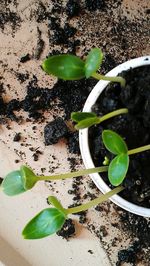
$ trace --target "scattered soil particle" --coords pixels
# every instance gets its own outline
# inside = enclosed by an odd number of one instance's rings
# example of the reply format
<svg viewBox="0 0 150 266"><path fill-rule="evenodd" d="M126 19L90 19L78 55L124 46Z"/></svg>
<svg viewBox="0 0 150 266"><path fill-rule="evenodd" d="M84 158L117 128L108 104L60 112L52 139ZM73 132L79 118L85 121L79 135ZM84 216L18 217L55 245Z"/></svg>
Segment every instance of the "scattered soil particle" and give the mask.
<svg viewBox="0 0 150 266"><path fill-rule="evenodd" d="M124 211L120 216L121 222L122 222L122 226L125 231L129 230L131 234L139 240L141 247L150 247L150 219L147 219L143 217L127 212Z"/></svg>
<svg viewBox="0 0 150 266"><path fill-rule="evenodd" d="M3 31L6 25L10 25L13 31L14 31L20 26L21 20L20 16L15 12L11 11L10 9L5 7L6 8L2 11L0 11L0 27Z"/></svg>
<svg viewBox="0 0 150 266"><path fill-rule="evenodd" d="M3 180L0 176L0 184L1 184Z"/></svg>
<svg viewBox="0 0 150 266"><path fill-rule="evenodd" d="M67 127L63 119L59 117L57 118L53 121L47 124L44 129L44 133L45 145L49 145L57 143L58 141L59 140L65 136L66 136L66 135L68 131Z"/></svg>
<svg viewBox="0 0 150 266"><path fill-rule="evenodd" d="M82 80L72 81L68 81L58 80L58 81L54 86L52 90L53 95L59 99L60 100L60 104L58 104L59 107L64 109L65 113L64 117L66 118L64 119L70 119L71 112L75 111L73 112L79 111L82 109L86 99L96 82L94 79L86 79L88 80L83 79Z"/></svg>
<svg viewBox="0 0 150 266"><path fill-rule="evenodd" d="M55 24L55 29L53 31L53 40L54 44L61 45L59 44L64 44L68 43L68 39L74 36L77 30L73 27L71 26L67 23L66 22L64 28L60 27L60 25L56 23Z"/></svg>
<svg viewBox="0 0 150 266"><path fill-rule="evenodd" d="M103 224L100 228L100 233L101 233L103 237L105 237L109 234L108 233L106 228Z"/></svg>
<svg viewBox="0 0 150 266"><path fill-rule="evenodd" d="M127 249L123 249L118 252L118 260L116 264L116 266L121 266L123 262L131 263L131 265L135 266L138 264L136 263L138 260L138 252L141 251L140 245L138 241L136 241L132 244L134 245L129 246Z"/></svg>
<svg viewBox="0 0 150 266"><path fill-rule="evenodd" d="M12 120L17 121L15 122L19 122L19 118L17 118L16 113L15 115L14 111L19 111L21 107L20 102L20 101L16 99L13 99L9 101L6 106L6 116Z"/></svg>
<svg viewBox="0 0 150 266"><path fill-rule="evenodd" d="M38 32L37 41L37 45L35 49L34 56L34 58L38 60L40 58L41 54L43 51L45 43L44 42L41 36L42 33L41 32L38 26L37 29L37 34Z"/></svg>
<svg viewBox="0 0 150 266"><path fill-rule="evenodd" d="M57 235L62 237L66 239L67 240L75 234L75 226L72 220L73 219L67 219L64 224L62 228L57 233Z"/></svg>
<svg viewBox="0 0 150 266"><path fill-rule="evenodd" d="M47 10L46 6L41 2L43 1L39 1L39 2L36 12L34 14L36 18L36 20L38 23L42 22L47 19L47 17L49 13Z"/></svg>
<svg viewBox="0 0 150 266"><path fill-rule="evenodd" d="M78 16L80 12L80 6L78 1L74 0L69 0L66 5L66 13L69 18L71 18L75 16Z"/></svg>
<svg viewBox="0 0 150 266"><path fill-rule="evenodd" d="M21 133L19 132L20 133L16 133L13 140L15 142L19 142L21 139Z"/></svg>
<svg viewBox="0 0 150 266"><path fill-rule="evenodd" d="M92 250L88 250L88 253L93 254L94 252Z"/></svg>
<svg viewBox="0 0 150 266"><path fill-rule="evenodd" d="M17 72L16 75L17 79L21 82L19 83L22 83L29 79L29 74L27 73L21 73Z"/></svg>
<svg viewBox="0 0 150 266"><path fill-rule="evenodd" d="M70 153L76 154L80 154L79 144L78 133L79 132L72 132L68 134L68 149Z"/></svg>
<svg viewBox="0 0 150 266"><path fill-rule="evenodd" d="M24 63L30 60L31 58L30 54L28 52L27 54L21 57L20 60L21 63Z"/></svg>
<svg viewBox="0 0 150 266"><path fill-rule="evenodd" d="M97 9L102 10L106 7L105 0L85 0L85 5L89 12L90 11L96 11Z"/></svg>
<svg viewBox="0 0 150 266"><path fill-rule="evenodd" d="M146 9L145 13L148 14L150 14L150 9Z"/></svg>
<svg viewBox="0 0 150 266"><path fill-rule="evenodd" d="M32 156L33 156L34 160L34 161L38 161L39 157L42 153L41 151L36 149ZM35 150L30 148L30 150L34 151Z"/></svg>

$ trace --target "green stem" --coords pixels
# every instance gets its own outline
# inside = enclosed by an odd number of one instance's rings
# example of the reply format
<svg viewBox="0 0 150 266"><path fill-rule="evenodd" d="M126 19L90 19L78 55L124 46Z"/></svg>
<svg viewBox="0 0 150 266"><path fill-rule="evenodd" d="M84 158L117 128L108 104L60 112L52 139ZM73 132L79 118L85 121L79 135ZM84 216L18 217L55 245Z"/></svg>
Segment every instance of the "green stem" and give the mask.
<svg viewBox="0 0 150 266"><path fill-rule="evenodd" d="M128 155L130 155L134 154L148 150L150 150L150 144L147 145L143 146L142 146L138 148L132 149L128 151Z"/></svg>
<svg viewBox="0 0 150 266"><path fill-rule="evenodd" d="M99 80L104 80L112 82L119 82L121 86L121 87L125 87L126 82L124 78L116 76L117 77L111 77L99 74L95 72L95 73L92 74L92 78L93 77Z"/></svg>
<svg viewBox="0 0 150 266"><path fill-rule="evenodd" d="M108 166L100 166L102 167L97 167L88 169L84 169L79 171L73 172L62 174L55 175L51 176L37 176L39 180L57 180L70 178L77 177L84 175L95 173L106 172L108 170Z"/></svg>
<svg viewBox="0 0 150 266"><path fill-rule="evenodd" d="M100 122L98 123L100 123L108 119L118 115L128 113L128 109L124 108L120 109L119 109L111 112L99 118Z"/></svg>
<svg viewBox="0 0 150 266"><path fill-rule="evenodd" d="M79 212L84 211L88 209L105 201L111 197L112 196L122 191L124 188L123 186L119 186L103 195L102 195L99 197L85 204L78 206L77 207L69 208L65 210L66 214L78 213Z"/></svg>

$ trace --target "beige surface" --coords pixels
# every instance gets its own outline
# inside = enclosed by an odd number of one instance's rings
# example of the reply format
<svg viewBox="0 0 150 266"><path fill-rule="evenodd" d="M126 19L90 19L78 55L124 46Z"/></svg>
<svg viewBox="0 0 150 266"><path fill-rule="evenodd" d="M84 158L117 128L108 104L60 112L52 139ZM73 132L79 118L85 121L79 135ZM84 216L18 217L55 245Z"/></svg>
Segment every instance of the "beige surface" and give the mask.
<svg viewBox="0 0 150 266"><path fill-rule="evenodd" d="M111 261L112 265L116 265L118 250L120 246L127 247L131 240L130 236L122 231L120 225L116 228L110 225L118 221L119 213L114 207L112 203L104 203L102 212L96 212L93 208L87 213L88 220L83 227L77 223L77 235L68 242L55 235L38 241L26 241L22 239L21 234L22 229L28 220L35 214L43 208L48 206L46 202L47 195L58 195L65 206L72 204L72 196L67 193L67 190L71 188L72 180L66 181L60 181L55 184L55 191L52 191L49 185L44 183L38 184L33 190L14 198L9 198L0 192L0 235L4 240L0 240L0 260L8 266L11 259L11 266L23 266L23 262L19 261L26 259L24 263L36 266L89 266L109 266L107 255L108 254ZM34 18L30 19L30 13L36 10L39 1L19 0L17 7L12 6L12 10L16 10L20 15L22 22L14 33L8 23L5 27L4 31L0 33L0 58L1 62L0 74L3 78L8 100L13 98L15 92L21 100L26 93L26 88L27 82L20 84L16 77L15 72L19 70L22 74L29 70L30 78L34 74L38 75L39 85L51 87L54 80L43 73L40 67L41 62L49 52L48 34L47 21L38 24L42 33L42 38L45 43L44 50L39 61L34 59L24 64L19 64L19 58L29 52L33 56L37 41L37 24ZM69 154L63 141L60 142L56 145L45 147L43 143L43 128L46 122L52 119L52 113L45 112L46 121L42 124L37 124L39 131L32 131L33 122L24 122L20 125L14 122L7 121L10 127L9 131L4 124L0 126L0 176L4 176L7 172L18 168L22 163L26 163L41 174L41 167L46 167L46 174L50 173L51 165L56 168L55 172L69 171L69 164L66 158L75 156ZM144 36L139 32L135 33L131 37L131 45L127 51L123 53L119 45L110 41L110 25L104 25L101 21L106 20L105 16L97 16L97 24L91 23L95 28L102 26L104 30L100 39L95 44L101 46L104 42L106 33L108 40L106 50L110 51L118 60L122 61L127 57L132 57L143 55L149 52L148 38L143 23ZM79 33L83 39L87 40L89 46L93 46L93 32L89 31L87 35L85 35L88 20L94 21L93 16L89 14L82 17L83 27L83 32L80 28L80 24L73 18L73 22L79 26ZM140 1L123 1L122 7L129 5L131 20L135 9L142 8L135 5ZM43 153L40 157L39 161L35 162L29 147L39 148ZM13 138L16 132L21 132L23 145L22 147L19 142L13 142ZM89 178L85 177L83 182L83 186L80 189L82 194L88 187ZM108 235L104 237L99 234L101 225L107 228ZM106 255L99 241L100 236L104 247L108 250ZM78 157L77 162L77 168L83 167L80 163ZM53 1L46 0L42 2L47 5ZM149 1L143 0L143 6L147 6ZM20 163L16 164L14 159L19 159ZM117 9L118 14L125 9ZM136 15L142 17L142 13L137 12ZM56 109L53 114L58 114L59 110ZM88 250L92 250L93 254L89 254ZM110 16L109 24L113 23ZM97 195L99 195L98 191L94 190ZM136 41L140 34L140 40ZM55 155L56 161L52 160ZM140 265L149 266L145 263ZM96 229L92 230L94 224ZM63 5L67 2L63 0ZM0 8L4 8L3 3ZM111 245L114 240L114 246ZM10 83L10 87L6 86ZM79 218L75 217L76 221Z"/></svg>
<svg viewBox="0 0 150 266"><path fill-rule="evenodd" d="M22 229L27 221L34 215L42 209L47 206L45 198L49 195L50 191L42 181L42 184L37 185L33 190L20 196L11 198L1 193L0 194L0 211L1 215L0 230L0 234L9 244L9 245L0 238L0 260L8 266L28 266L27 261L30 265L37 266L53 266L86 265L105 266L110 265L106 255L99 242L88 230L78 225L77 230L77 235L68 242L55 235L38 241L30 241L22 239L21 234ZM5 145L1 144L0 157L1 164L0 171L6 172L15 169L14 160L15 154L9 150L7 150ZM93 252L93 255L87 252L90 248Z"/></svg>

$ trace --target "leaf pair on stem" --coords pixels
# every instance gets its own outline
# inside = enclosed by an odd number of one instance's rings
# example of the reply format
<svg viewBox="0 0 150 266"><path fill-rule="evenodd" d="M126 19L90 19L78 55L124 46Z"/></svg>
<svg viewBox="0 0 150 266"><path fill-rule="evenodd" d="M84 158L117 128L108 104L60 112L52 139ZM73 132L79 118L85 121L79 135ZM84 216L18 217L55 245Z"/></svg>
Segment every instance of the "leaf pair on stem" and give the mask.
<svg viewBox="0 0 150 266"><path fill-rule="evenodd" d="M21 166L20 170L9 173L4 179L2 183L2 188L5 194L12 196L22 193L32 188L38 181L45 180L56 180L68 178L75 177L87 174L99 172L104 172L108 170L108 176L110 181L113 185L117 187L105 194L97 198L82 205L72 208L65 209L58 200L53 196L48 197L48 202L52 204L55 208L48 208L43 210L32 219L25 227L22 233L24 238L29 239L36 239L45 237L54 233L61 229L68 215L74 213L80 212L88 209L96 205L101 203L109 198L115 194L120 192L125 188L120 185L125 177L128 169L129 161L129 155L133 154L137 152L143 151L147 149L150 149L150 145L128 151L126 144L122 138L116 133L110 130L103 130L102 138L106 148L115 155L114 159L110 162L109 166L104 166L88 169L78 171L65 174L50 176L38 176L33 173L33 171L26 166Z"/></svg>
<svg viewBox="0 0 150 266"><path fill-rule="evenodd" d="M60 55L56 55L48 57L43 63L42 66L43 69L46 73L51 74L61 79L68 80L80 80L78 79L93 77L99 80L105 80L115 82L119 82L121 86L121 87L125 87L125 79L121 77L111 77L102 75L98 73L97 72L101 65L103 60L103 55L102 51L98 48L93 48L89 53L86 58L87 59L83 60L76 56L72 55L64 54Z"/></svg>

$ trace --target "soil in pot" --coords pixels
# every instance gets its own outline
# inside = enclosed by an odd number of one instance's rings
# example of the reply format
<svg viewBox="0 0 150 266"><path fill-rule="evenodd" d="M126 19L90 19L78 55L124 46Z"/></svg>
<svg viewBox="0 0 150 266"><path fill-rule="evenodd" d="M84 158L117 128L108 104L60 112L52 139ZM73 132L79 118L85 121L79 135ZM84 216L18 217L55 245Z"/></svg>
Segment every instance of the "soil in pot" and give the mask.
<svg viewBox="0 0 150 266"><path fill-rule="evenodd" d="M119 84L109 84L103 92L91 110L101 116L116 109L123 108L128 108L129 112L128 114L124 114L110 119L99 125L91 127L89 131L90 149L95 166L102 165L105 155L111 160L113 155L106 150L102 142L101 134L104 129L109 129L113 130L122 136L126 142L129 149L133 149L150 143L150 92L149 88L150 80L150 66L143 66L135 69L131 69L128 71L120 73L126 80L126 84L125 88L121 88ZM127 188L119 194L128 201L141 206L146 207L150 207L150 151L146 151L141 153L130 156L130 163L128 172L123 184ZM102 177L107 184L111 187L108 180L107 173L103 173Z"/></svg>

